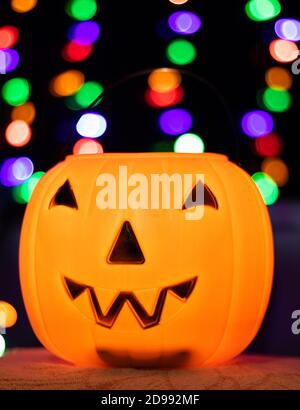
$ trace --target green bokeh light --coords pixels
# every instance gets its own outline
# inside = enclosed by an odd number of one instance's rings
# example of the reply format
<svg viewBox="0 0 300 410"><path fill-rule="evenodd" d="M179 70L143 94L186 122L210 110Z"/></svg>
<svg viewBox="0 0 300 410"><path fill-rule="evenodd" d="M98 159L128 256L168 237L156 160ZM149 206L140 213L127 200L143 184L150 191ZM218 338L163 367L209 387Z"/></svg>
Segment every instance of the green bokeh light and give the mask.
<svg viewBox="0 0 300 410"><path fill-rule="evenodd" d="M41 171L39 171L34 173L31 177L20 185L13 187L12 192L13 197L16 202L21 204L25 204L29 202L31 196L34 189L41 178L45 173Z"/></svg>
<svg viewBox="0 0 300 410"><path fill-rule="evenodd" d="M253 173L252 178L259 190L261 194L266 205L270 205L274 204L277 200L279 195L279 190L277 185L271 177L266 174L262 172L258 172L254 174Z"/></svg>
<svg viewBox="0 0 300 410"><path fill-rule="evenodd" d="M178 65L185 65L190 63L194 61L197 55L197 53L196 49L192 43L186 40L180 39L176 39L178 40L174 40L168 45L167 50L167 57L169 60L171 62Z"/></svg>
<svg viewBox="0 0 300 410"><path fill-rule="evenodd" d="M274 18L281 13L281 6L278 0L251 0L246 4L245 9L246 13L249 18L255 21L266 21Z"/></svg>
<svg viewBox="0 0 300 410"><path fill-rule="evenodd" d="M69 0L67 4L66 5L66 13L71 17L77 20L81 21L85 21L90 19L93 18L97 11L97 2L94 0Z"/></svg>
<svg viewBox="0 0 300 410"><path fill-rule="evenodd" d="M103 87L100 83L93 81L89 81L84 83L82 87L72 96L66 98L65 102L68 108L74 110L78 110L89 107L92 102L103 92Z"/></svg>
<svg viewBox="0 0 300 410"><path fill-rule="evenodd" d="M288 110L291 106L292 103L290 94L288 91L284 90L280 90L272 88L268 88L263 92L262 96L262 100L264 105L269 111L276 112L284 112Z"/></svg>
<svg viewBox="0 0 300 410"><path fill-rule="evenodd" d="M175 152L184 153L203 153L205 148L203 141L199 135L192 133L185 133L177 138L174 144L174 150Z"/></svg>
<svg viewBox="0 0 300 410"><path fill-rule="evenodd" d="M18 106L23 104L30 98L31 88L29 83L26 79L21 77L16 77L18 78L13 78L7 81L4 85L2 89L2 96L5 102L10 105L14 106Z"/></svg>

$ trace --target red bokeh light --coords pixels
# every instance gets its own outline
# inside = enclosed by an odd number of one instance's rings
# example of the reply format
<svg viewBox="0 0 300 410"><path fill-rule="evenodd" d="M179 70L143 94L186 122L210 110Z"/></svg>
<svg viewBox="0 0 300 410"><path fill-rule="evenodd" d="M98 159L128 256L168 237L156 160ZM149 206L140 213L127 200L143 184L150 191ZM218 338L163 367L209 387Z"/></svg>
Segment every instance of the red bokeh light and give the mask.
<svg viewBox="0 0 300 410"><path fill-rule="evenodd" d="M281 139L277 134L273 133L270 134L256 139L255 142L255 147L257 154L263 157L274 157L279 155L282 150L283 147L283 143Z"/></svg>
<svg viewBox="0 0 300 410"><path fill-rule="evenodd" d="M17 41L19 36L19 32L17 28L16 27L7 25L0 28L0 49L4 49L13 47Z"/></svg>
<svg viewBox="0 0 300 410"><path fill-rule="evenodd" d="M179 103L182 99L184 95L184 93L183 88L180 86L167 92L162 93L154 91L155 90L149 89L147 90L145 96L146 101L151 107L158 108L166 107L174 105Z"/></svg>
<svg viewBox="0 0 300 410"><path fill-rule="evenodd" d="M92 52L93 48L94 47L90 44L86 45L79 44L73 41L71 41L65 45L62 51L62 55L65 60L69 62L75 62L82 61L88 58Z"/></svg>

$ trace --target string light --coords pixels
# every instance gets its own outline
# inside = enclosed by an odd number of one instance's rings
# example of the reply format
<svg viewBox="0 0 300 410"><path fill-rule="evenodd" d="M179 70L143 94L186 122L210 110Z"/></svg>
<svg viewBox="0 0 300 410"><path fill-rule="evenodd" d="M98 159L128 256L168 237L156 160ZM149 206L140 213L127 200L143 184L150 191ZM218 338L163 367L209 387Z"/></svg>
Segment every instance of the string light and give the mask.
<svg viewBox="0 0 300 410"><path fill-rule="evenodd" d="M18 66L19 62L19 55L17 51L13 49L8 49L4 50L0 50L0 55L1 59L0 64L0 73L4 73L5 74L12 71Z"/></svg>
<svg viewBox="0 0 300 410"><path fill-rule="evenodd" d="M255 140L255 147L257 154L263 157L273 157L278 156L281 152L283 148L283 144L282 140L277 134L273 133L270 134L262 137Z"/></svg>
<svg viewBox="0 0 300 410"><path fill-rule="evenodd" d="M151 89L146 90L145 99L146 101L151 107L156 108L161 108L171 106L180 103L184 96L184 92L183 88L180 86L167 92L162 92L164 93L157 92Z"/></svg>
<svg viewBox="0 0 300 410"><path fill-rule="evenodd" d="M51 81L50 86L50 91L54 96L63 97L71 95L78 91L81 86L83 85L84 81L84 76L82 72L77 70L68 70L58 75Z"/></svg>
<svg viewBox="0 0 300 410"><path fill-rule="evenodd" d="M91 138L96 138L102 136L105 132L107 127L107 123L105 118L101 115L96 113L88 113L82 115L77 123L76 127L77 131L81 136Z"/></svg>
<svg viewBox="0 0 300 410"><path fill-rule="evenodd" d="M30 125L34 121L36 113L35 105L31 102L27 102L24 104L13 108L13 109L11 113L11 119L14 120L20 120L24 121L28 124Z"/></svg>
<svg viewBox="0 0 300 410"><path fill-rule="evenodd" d="M20 13L24 13L32 10L37 4L37 0L11 0L11 6L14 11Z"/></svg>
<svg viewBox="0 0 300 410"><path fill-rule="evenodd" d="M5 102L13 106L18 106L24 104L28 99L30 97L31 89L29 82L24 78L18 77L20 78L14 78L7 81L4 85L2 89L2 96Z"/></svg>
<svg viewBox="0 0 300 410"><path fill-rule="evenodd" d="M95 42L98 38L100 34L100 27L98 23L94 21L86 21L84 22L76 23L72 25L69 29L68 34L69 39L80 45L89 45Z"/></svg>
<svg viewBox="0 0 300 410"><path fill-rule="evenodd" d="M195 13L187 11L180 11L174 13L169 17L168 22L170 28L175 32L182 35L188 35L196 33L200 28L202 24L200 19Z"/></svg>
<svg viewBox="0 0 300 410"><path fill-rule="evenodd" d="M300 21L293 19L279 19L275 24L275 31L278 37L279 37L285 40L298 41L300 40Z"/></svg>
<svg viewBox="0 0 300 410"><path fill-rule="evenodd" d="M186 132L192 127L192 119L191 114L187 111L183 109L179 108L174 108L163 112L159 118L159 124L162 131L166 134L176 136Z"/></svg>
<svg viewBox="0 0 300 410"><path fill-rule="evenodd" d="M17 313L14 307L10 304L4 301L0 301L0 313L3 312L5 317L5 323L1 323L1 321L0 322L0 327L4 325L5 328L9 328L13 326L14 326L17 321ZM1 319L1 315L0 314L0 319Z"/></svg>
<svg viewBox="0 0 300 410"><path fill-rule="evenodd" d="M285 186L288 181L289 177L289 171L287 166L283 160L279 158L267 158L263 161L262 166L262 170L263 172L271 177L279 187Z"/></svg>
<svg viewBox="0 0 300 410"><path fill-rule="evenodd" d="M62 56L66 61L71 62L77 62L85 60L90 56L93 50L93 46L91 44L85 45L79 44L73 41L71 41L64 46L62 50Z"/></svg>
<svg viewBox="0 0 300 410"><path fill-rule="evenodd" d="M0 334L0 357L4 357L3 356L5 352L6 346L4 337Z"/></svg>
<svg viewBox="0 0 300 410"><path fill-rule="evenodd" d="M17 28L15 26L5 25L7 26L0 27L0 49L6 49L10 48L14 46L18 40L19 36L19 32Z"/></svg>
<svg viewBox="0 0 300 410"><path fill-rule="evenodd" d="M165 68L161 68L152 71L148 78L148 84L151 89L156 92L161 93L165 93L171 91L179 86L182 80L181 75L179 71L175 69Z"/></svg>
<svg viewBox="0 0 300 410"><path fill-rule="evenodd" d="M192 133L186 133L177 138L177 139L174 144L174 151L180 153L203 153L205 149L204 143L200 136L196 134Z"/></svg>
<svg viewBox="0 0 300 410"><path fill-rule="evenodd" d="M268 175L263 172L258 172L253 175L252 174L252 178L260 192L264 201L266 205L270 205L274 204L277 200L279 195L279 191L277 185L273 179Z"/></svg>
<svg viewBox="0 0 300 410"><path fill-rule="evenodd" d="M195 59L197 55L197 51L192 43L186 40L182 39L178 39L174 40L168 45L167 50L167 57L169 60L171 62L178 65L186 65L192 63Z"/></svg>
<svg viewBox="0 0 300 410"><path fill-rule="evenodd" d="M265 80L268 86L274 89L283 90L288 90L291 88L293 81L291 73L286 69L281 67L273 67L268 70L267 71L265 75Z"/></svg>
<svg viewBox="0 0 300 410"><path fill-rule="evenodd" d="M82 21L89 20L94 17L97 11L97 2L94 0L69 0L66 5L66 11L69 16L77 20Z"/></svg>
<svg viewBox="0 0 300 410"><path fill-rule="evenodd" d="M9 144L16 147L21 147L25 145L30 141L32 133L30 127L25 121L21 120L13 120L8 126L5 133L6 139Z"/></svg>
<svg viewBox="0 0 300 410"><path fill-rule="evenodd" d="M84 138L82 138L76 142L73 148L73 154L75 155L90 154L100 154L104 152L103 149L102 145L98 142L92 139Z"/></svg>
<svg viewBox="0 0 300 410"><path fill-rule="evenodd" d="M269 111L276 112L284 112L288 110L291 106L291 97L289 92L285 90L280 90L272 88L267 88L263 93L262 98L264 105Z"/></svg>
<svg viewBox="0 0 300 410"><path fill-rule="evenodd" d="M247 113L243 116L241 125L244 133L248 136L254 138L261 137L268 134L272 132L274 126L274 122L272 116L268 113L264 111L260 110L255 110L257 111L252 111Z"/></svg>
<svg viewBox="0 0 300 410"><path fill-rule="evenodd" d="M29 158L25 157L21 157L16 159L12 165L12 173L14 178L20 183L28 179L33 173L34 167L32 162Z"/></svg>
<svg viewBox="0 0 300 410"><path fill-rule="evenodd" d="M290 41L279 39L272 41L270 45L270 53L273 58L277 61L283 63L288 63L294 61L298 56L298 48L296 44Z"/></svg>
<svg viewBox="0 0 300 410"><path fill-rule="evenodd" d="M249 18L255 21L266 21L275 18L281 11L281 6L278 0L251 0L246 3L245 8L246 13Z"/></svg>
<svg viewBox="0 0 300 410"><path fill-rule="evenodd" d="M33 192L37 184L42 177L45 173L41 171L37 171L39 172L36 172L28 179L20 185L13 187L12 191L12 195L14 199L17 203L24 204L28 203Z"/></svg>

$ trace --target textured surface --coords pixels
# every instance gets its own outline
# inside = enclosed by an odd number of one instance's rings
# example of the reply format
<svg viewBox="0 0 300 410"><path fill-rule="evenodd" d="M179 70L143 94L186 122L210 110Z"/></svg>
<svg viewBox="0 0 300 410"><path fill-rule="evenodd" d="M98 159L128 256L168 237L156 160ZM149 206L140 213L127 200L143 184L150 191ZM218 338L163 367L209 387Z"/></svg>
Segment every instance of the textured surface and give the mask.
<svg viewBox="0 0 300 410"><path fill-rule="evenodd" d="M296 358L249 355L242 355L230 363L219 367L196 370L152 370L76 368L57 359L43 349L17 349L10 352L0 360L0 389L123 389L238 389L300 389L300 359Z"/></svg>

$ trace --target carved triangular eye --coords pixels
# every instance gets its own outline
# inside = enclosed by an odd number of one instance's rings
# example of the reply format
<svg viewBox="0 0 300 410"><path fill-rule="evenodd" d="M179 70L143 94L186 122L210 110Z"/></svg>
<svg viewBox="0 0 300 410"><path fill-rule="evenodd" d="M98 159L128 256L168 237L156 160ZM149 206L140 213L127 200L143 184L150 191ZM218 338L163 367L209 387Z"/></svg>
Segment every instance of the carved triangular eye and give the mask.
<svg viewBox="0 0 300 410"><path fill-rule="evenodd" d="M204 198L200 198L205 200L204 201L204 205L214 207L212 208L218 209L218 203L216 198L212 192L208 187L208 186L204 184ZM197 203L196 201L197 197L196 192L196 186L198 185L195 185L185 201L182 208L183 210L199 205L203 205L203 203ZM202 185L202 181L197 183Z"/></svg>
<svg viewBox="0 0 300 410"><path fill-rule="evenodd" d="M50 203L49 209L50 208L54 206L61 205L69 207L76 209L78 209L78 207L76 199L73 191L69 181L67 180L58 190L52 199Z"/></svg>

